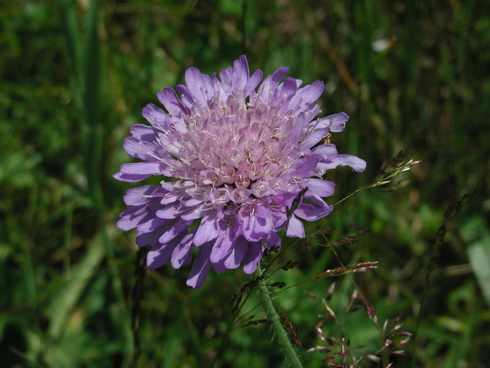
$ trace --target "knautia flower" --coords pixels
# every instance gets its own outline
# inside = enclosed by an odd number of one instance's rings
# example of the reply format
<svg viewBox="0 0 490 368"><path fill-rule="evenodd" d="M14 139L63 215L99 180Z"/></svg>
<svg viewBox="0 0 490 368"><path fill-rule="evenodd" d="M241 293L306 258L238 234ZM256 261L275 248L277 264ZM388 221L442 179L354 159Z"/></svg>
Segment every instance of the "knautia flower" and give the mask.
<svg viewBox="0 0 490 368"><path fill-rule="evenodd" d="M160 185L146 185L128 190L123 200L130 208L121 214L117 226L124 230L137 229L136 243L140 246L151 246L146 261L151 271L169 262L176 269L192 262L194 248L198 249L186 284L195 288L201 285L212 267L218 272L243 267L243 271L249 274L255 271L262 256L264 247L278 247L281 241L277 232L284 228L288 237L305 237L305 231L301 220L314 221L328 215L334 209L321 198L332 196L335 184L322 178L326 171L345 164L356 171L363 171L366 165L364 161L354 156L337 153L336 147L325 138L329 133L342 131L348 118L344 112L315 120L321 109L315 102L324 91L324 82L317 81L300 89L301 80L290 78L281 81L289 69L283 66L262 81L262 70L257 70L250 76L246 57L242 56L230 67L213 76L203 75L194 67L185 71L185 85L178 85L175 90L168 87L156 95L167 111L149 103L143 110L143 115L152 126L137 124L131 127L131 136L124 141L125 152L143 162L123 164L114 178L128 182L138 182L154 175L162 178Z"/></svg>

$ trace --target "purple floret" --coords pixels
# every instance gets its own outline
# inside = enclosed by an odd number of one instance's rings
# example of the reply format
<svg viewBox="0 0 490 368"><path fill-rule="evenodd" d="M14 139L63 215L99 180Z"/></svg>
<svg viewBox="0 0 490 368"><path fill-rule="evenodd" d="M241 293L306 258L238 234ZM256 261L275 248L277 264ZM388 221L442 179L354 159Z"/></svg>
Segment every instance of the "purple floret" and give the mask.
<svg viewBox="0 0 490 368"><path fill-rule="evenodd" d="M143 115L152 126L137 124L131 128L132 136L125 139L124 148L128 154L142 162L124 164L114 177L120 181L137 182L154 175L173 181L162 181L160 185L146 185L128 190L124 200L130 208L122 213L116 226L124 230L137 229L136 243L140 246L151 246L147 259L148 267L153 270L169 262L175 269L192 263L193 248L198 248L187 282L189 286L200 287L212 267L218 272L241 267L246 274L254 273L259 263L265 247L280 247L281 239L276 233L284 228L288 237L305 237L305 230L301 220L314 221L328 215L334 209L321 198L334 194L335 184L322 178L326 171L339 166L349 166L356 171L364 171L366 162L354 156L337 153L335 145L326 142L325 137L331 132L341 132L349 118L344 112L317 119L320 109L316 102L324 90L323 82L317 81L300 89L302 81L288 77L282 82L288 68L282 67L262 81L262 70L257 70L250 76L246 56L242 56L230 67L213 76L203 75L196 68L188 68L185 74L186 85L179 85L174 89L167 87L157 95L166 111L150 103L143 110Z"/></svg>

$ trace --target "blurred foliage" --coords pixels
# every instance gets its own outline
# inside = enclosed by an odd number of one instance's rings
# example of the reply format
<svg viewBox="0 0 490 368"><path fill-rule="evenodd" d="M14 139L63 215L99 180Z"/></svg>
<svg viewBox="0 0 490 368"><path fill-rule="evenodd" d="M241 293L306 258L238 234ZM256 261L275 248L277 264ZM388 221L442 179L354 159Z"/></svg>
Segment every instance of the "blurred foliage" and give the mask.
<svg viewBox="0 0 490 368"><path fill-rule="evenodd" d="M299 262L298 267L274 274L274 280L293 285L343 263L379 261L377 270L340 277L331 308L342 308L356 283L383 321L401 315L405 330L417 333L404 356L382 357L400 367L485 367L489 360L490 330L489 158L490 79L486 78L490 57L490 6L486 1L408 1L218 0L214 1L68 0L0 1L0 21L0 181L2 192L0 199L0 360L5 367L133 367L135 353L131 328L131 290L136 280L134 234L125 234L113 226L123 207L121 198L128 186L114 181L111 176L128 159L120 146L131 124L143 121L139 111L164 87L182 83L184 69L194 65L207 74L221 70L242 54L247 54L252 69L261 68L267 73L284 64L291 68L290 75L310 83L317 79L326 80L326 91L320 102L325 114L346 111L351 117L345 133L331 137L340 151L358 155L369 163L365 174L355 174L343 169L329 175L338 185L332 204L386 173L399 153L422 162L384 187L364 190L340 204L331 216L308 227L308 234L324 234L289 244L274 263L280 265L290 259ZM146 274L142 284L139 367L208 367L219 351L215 367L284 367L283 356L263 323L230 331L221 351L219 345L232 312L228 302L249 279L238 270L210 277L199 291L185 287L186 270L163 269ZM304 347L299 351L306 367L320 367L323 354L305 351L321 343L314 332L324 305L306 296L305 291L324 297L333 279L322 279L277 293L276 302L296 328ZM379 335L367 316L355 313L341 321L342 329L355 344L378 346ZM478 191L452 219L445 221L443 213L465 193ZM241 313L263 318L254 292ZM447 234L441 247L435 250L436 234L444 220ZM431 262L435 262L430 280L423 277ZM335 335L337 327L324 325L324 333ZM328 246L329 242L350 239L337 247ZM355 226L372 230L361 236Z"/></svg>

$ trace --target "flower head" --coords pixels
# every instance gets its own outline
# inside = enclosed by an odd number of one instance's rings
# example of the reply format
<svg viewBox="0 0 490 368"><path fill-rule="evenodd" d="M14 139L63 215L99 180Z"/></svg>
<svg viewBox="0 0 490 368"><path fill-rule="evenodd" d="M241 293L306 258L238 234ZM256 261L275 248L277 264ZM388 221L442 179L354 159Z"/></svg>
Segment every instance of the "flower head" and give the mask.
<svg viewBox="0 0 490 368"><path fill-rule="evenodd" d="M169 261L175 269L191 263L194 248L199 248L186 283L190 286L199 288L212 266L218 272L242 266L245 273L254 273L262 256L263 248L280 246L279 230L285 229L288 237L305 237L304 227L299 219L314 221L329 214L334 206L326 204L322 198L332 196L335 184L322 178L326 171L344 164L357 171L364 171L366 163L354 156L337 153L336 147L324 139L329 133L342 131L348 118L344 112L315 120L320 111L316 101L325 89L322 81L300 88L302 81L291 78L282 80L289 68L281 67L262 81L262 70L257 70L250 76L246 56L242 56L230 67L213 76L203 75L196 68L188 68L185 74L186 85L178 85L175 90L168 87L156 95L167 111L149 103L143 110L143 115L152 126L137 124L131 128L132 136L125 139L124 148L128 154L143 162L123 164L114 178L122 181L137 182L154 175L167 178L158 185L145 185L128 190L123 200L130 208L121 214L117 226L123 230L138 229L136 243L140 246L151 245L146 261L150 269L156 269Z"/></svg>

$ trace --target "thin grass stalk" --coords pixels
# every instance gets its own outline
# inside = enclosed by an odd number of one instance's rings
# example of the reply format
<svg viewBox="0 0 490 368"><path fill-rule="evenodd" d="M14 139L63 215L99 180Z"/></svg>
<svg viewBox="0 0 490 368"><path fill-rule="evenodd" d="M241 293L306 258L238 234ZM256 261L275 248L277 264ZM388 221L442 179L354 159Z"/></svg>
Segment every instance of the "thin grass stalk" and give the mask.
<svg viewBox="0 0 490 368"><path fill-rule="evenodd" d="M83 111L85 120L84 125L85 130L83 140L84 149L85 169L89 193L95 210L100 213L103 208L103 198L100 185L100 177L99 173L102 153L101 148L102 143L99 108L100 92L100 42L97 29L97 0L91 0L90 3L87 16L87 32L85 41L84 58L84 78Z"/></svg>
<svg viewBox="0 0 490 368"><path fill-rule="evenodd" d="M132 313L131 314L131 327L133 334L133 338L134 354L132 360L132 367L138 367L138 361L141 354L140 332L141 322L141 302L143 295L143 282L145 277L146 269L145 264L147 251L143 248L140 248L137 253L135 259L135 282L131 294Z"/></svg>
<svg viewBox="0 0 490 368"><path fill-rule="evenodd" d="M81 112L82 108L83 77L82 75L81 52L80 47L81 43L80 36L78 29L78 23L75 4L72 0L60 0L59 5L62 25L65 37L67 55L70 67L70 81L75 101L76 106Z"/></svg>

